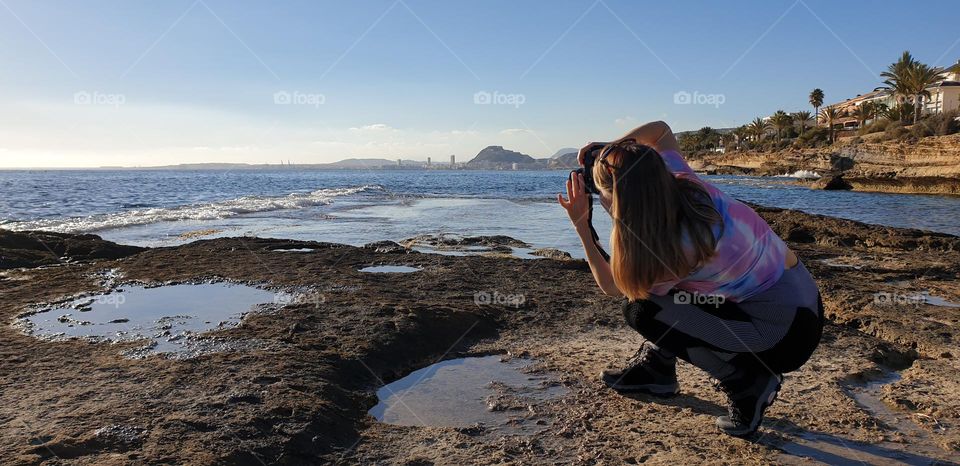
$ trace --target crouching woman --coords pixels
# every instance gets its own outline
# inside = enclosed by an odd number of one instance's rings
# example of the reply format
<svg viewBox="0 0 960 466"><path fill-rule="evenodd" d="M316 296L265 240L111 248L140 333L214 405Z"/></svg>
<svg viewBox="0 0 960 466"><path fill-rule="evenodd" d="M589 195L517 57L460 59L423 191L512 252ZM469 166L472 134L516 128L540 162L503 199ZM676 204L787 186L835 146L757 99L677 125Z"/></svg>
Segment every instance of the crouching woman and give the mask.
<svg viewBox="0 0 960 466"><path fill-rule="evenodd" d="M773 403L781 387L784 373L796 370L808 360L820 341L823 325L823 309L817 285L803 264L757 213L696 175L683 159L673 133L664 122L652 122L609 144L591 143L581 149L580 158L602 146L591 172L600 200L613 219L610 262L605 260L593 239L588 219L589 201L582 174L573 174L567 184L567 198L557 195L580 236L596 283L608 295L627 297L622 310L627 323L646 339L636 354L623 369L602 371L601 380L615 390L669 396L677 393L676 358L680 358L707 372L729 399L728 415L717 418L718 428L731 435L748 436L758 429L765 409Z"/></svg>

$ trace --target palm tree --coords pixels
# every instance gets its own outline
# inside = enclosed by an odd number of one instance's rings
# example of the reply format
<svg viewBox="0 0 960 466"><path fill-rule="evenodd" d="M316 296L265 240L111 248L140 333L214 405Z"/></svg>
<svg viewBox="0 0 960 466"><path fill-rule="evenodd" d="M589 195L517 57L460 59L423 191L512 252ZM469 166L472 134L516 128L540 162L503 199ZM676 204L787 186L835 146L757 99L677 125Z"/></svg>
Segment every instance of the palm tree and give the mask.
<svg viewBox="0 0 960 466"><path fill-rule="evenodd" d="M871 120L875 118L875 105L871 102L865 102L857 107L853 113L853 116L858 120L858 126L862 128L865 125L866 121Z"/></svg>
<svg viewBox="0 0 960 466"><path fill-rule="evenodd" d="M825 123L828 127L830 143L833 144L835 140L835 135L834 124L836 120L840 118L840 114L834 106L829 106L822 109L819 115L820 122Z"/></svg>
<svg viewBox="0 0 960 466"><path fill-rule="evenodd" d="M740 149L740 142L746 139L750 134L750 129L745 125L735 128L731 133L736 139L737 148Z"/></svg>
<svg viewBox="0 0 960 466"><path fill-rule="evenodd" d="M793 120L799 124L799 130L800 136L802 136L806 127L808 122L812 120L812 116L810 112L806 111L799 111L792 114Z"/></svg>
<svg viewBox="0 0 960 466"><path fill-rule="evenodd" d="M759 141L765 134L770 125L767 121L759 117L755 118L748 126L749 133L753 136L755 141Z"/></svg>
<svg viewBox="0 0 960 466"><path fill-rule="evenodd" d="M913 120L914 124L918 121L923 106L924 98L930 98L930 93L927 88L941 81L944 70L939 67L931 67L922 63L916 63L909 73L909 86L913 96L915 111Z"/></svg>
<svg viewBox="0 0 960 466"><path fill-rule="evenodd" d="M782 110L778 110L770 117L770 122L775 129L778 143L781 140L782 130L788 128L792 123L792 117Z"/></svg>
<svg viewBox="0 0 960 466"><path fill-rule="evenodd" d="M814 108L814 114L819 114L819 107L823 104L824 98L824 93L820 88L816 88L809 94L809 102Z"/></svg>
<svg viewBox="0 0 960 466"><path fill-rule="evenodd" d="M913 123L916 123L920 115L924 97L929 97L928 87L940 81L944 72L942 68L929 66L919 62L913 58L909 51L905 51L897 61L889 65L887 71L881 73L881 77L885 78L884 83L887 89L892 91L898 103L902 104L908 100L914 105Z"/></svg>
<svg viewBox="0 0 960 466"><path fill-rule="evenodd" d="M883 116L891 122L896 122L903 123L914 114L914 106L907 102L903 102L883 111Z"/></svg>

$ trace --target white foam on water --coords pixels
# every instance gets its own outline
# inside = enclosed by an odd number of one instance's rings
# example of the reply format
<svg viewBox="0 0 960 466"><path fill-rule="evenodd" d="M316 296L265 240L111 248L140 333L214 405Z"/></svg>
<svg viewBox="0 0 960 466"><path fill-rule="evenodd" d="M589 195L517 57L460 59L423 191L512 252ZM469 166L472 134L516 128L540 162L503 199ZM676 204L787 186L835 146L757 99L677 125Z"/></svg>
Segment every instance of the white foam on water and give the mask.
<svg viewBox="0 0 960 466"><path fill-rule="evenodd" d="M81 233L162 222L170 222L188 220L214 220L232 217L239 215L280 210L299 209L330 204L334 198L374 190L383 190L383 187L374 184L347 188L320 189L307 193L291 193L284 196L245 196L224 201L169 207L143 208L107 214L59 219L33 220L8 224L3 227L10 230L42 230L63 233Z"/></svg>
<svg viewBox="0 0 960 466"><path fill-rule="evenodd" d="M790 178L807 179L817 179L821 178L821 175L814 171L808 170L799 170L793 173L787 174L775 175L778 177Z"/></svg>

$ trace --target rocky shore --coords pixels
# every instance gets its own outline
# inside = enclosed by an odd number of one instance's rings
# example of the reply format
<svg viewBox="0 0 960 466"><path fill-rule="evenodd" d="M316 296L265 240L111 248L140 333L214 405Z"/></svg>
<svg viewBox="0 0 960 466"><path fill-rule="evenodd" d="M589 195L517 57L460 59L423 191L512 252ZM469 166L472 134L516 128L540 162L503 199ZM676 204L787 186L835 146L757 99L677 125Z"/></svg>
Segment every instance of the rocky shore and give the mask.
<svg viewBox="0 0 960 466"><path fill-rule="evenodd" d="M734 152L706 155L690 161L693 168L709 173L766 176L788 175L801 171L811 171L823 174L843 173L843 177L856 191L960 195L960 134L923 138L915 143L876 140L878 135L868 135L861 138L845 138L830 147L798 150L790 149L773 152Z"/></svg>
<svg viewBox="0 0 960 466"><path fill-rule="evenodd" d="M960 302L960 238L949 235L875 226L781 209L757 208L798 253L821 285L829 322L822 344L806 367L789 375L758 436L749 441L721 435L713 426L713 417L723 412L722 399L705 375L687 364L680 364L681 395L670 399L617 395L597 382L600 369L625 362L642 340L621 322L620 301L599 294L585 262L566 258L519 259L505 256L424 254L387 241L364 247L258 238L229 238L199 241L177 247L144 250L116 245L91 236L0 232L0 455L3 464L342 464L663 463L801 464L807 456L829 463L848 458L878 464L890 461L960 463L960 310L952 305ZM133 283L154 285L223 280L309 296L246 316L240 325L211 332L219 339L256 342L186 358L123 356L135 343L37 339L12 323L38 303L56 302ZM565 395L523 408L543 424L540 430L520 435L501 435L484 427L402 426L380 423L368 415L380 386L440 360L487 353L533 359L533 373L552 373ZM365 273L358 270L369 265L404 265L421 269L412 273ZM477 301L478 292L524 297L507 303ZM463 240L464 245L510 243L512 238Z"/></svg>

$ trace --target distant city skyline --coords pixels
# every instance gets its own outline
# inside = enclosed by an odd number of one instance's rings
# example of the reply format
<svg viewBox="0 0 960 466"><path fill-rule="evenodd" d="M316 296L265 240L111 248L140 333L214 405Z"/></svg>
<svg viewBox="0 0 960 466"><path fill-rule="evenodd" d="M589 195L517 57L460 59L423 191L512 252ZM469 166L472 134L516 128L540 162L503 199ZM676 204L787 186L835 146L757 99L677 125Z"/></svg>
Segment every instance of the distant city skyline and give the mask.
<svg viewBox="0 0 960 466"><path fill-rule="evenodd" d="M930 65L947 66L960 59L960 31L955 27L960 7L956 1L925 2L922 28L893 9L872 3L799 0L685 5L604 0L569 1L545 3L497 1L477 3L404 0L275 3L217 0L174 0L162 2L2 0L0 10L0 168L151 166L188 163L315 164L350 158L408 159L441 163L452 156L466 162L488 145L498 145L543 159L561 148L614 137L647 120L664 119L678 131L737 126L775 111L811 110L806 99L813 87L824 89L827 103L838 102L881 86L880 73L905 50Z"/></svg>

